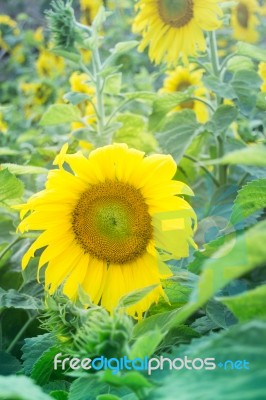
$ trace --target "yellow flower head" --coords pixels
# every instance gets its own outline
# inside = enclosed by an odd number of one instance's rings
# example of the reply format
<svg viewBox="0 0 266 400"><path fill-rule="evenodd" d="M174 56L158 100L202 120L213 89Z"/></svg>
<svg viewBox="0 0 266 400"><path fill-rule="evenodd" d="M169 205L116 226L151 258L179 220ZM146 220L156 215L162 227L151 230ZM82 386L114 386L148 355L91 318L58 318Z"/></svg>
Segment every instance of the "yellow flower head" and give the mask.
<svg viewBox="0 0 266 400"><path fill-rule="evenodd" d="M133 24L133 32L142 34L143 39L138 50L143 50L149 45L149 58L157 64L165 60L168 64L175 64L181 54L184 59L189 55L196 55L198 51L205 51L206 45L203 30L209 31L217 29L221 24L217 17L222 15L222 11L217 4L218 0L140 0L137 4L137 8L139 12Z"/></svg>
<svg viewBox="0 0 266 400"><path fill-rule="evenodd" d="M258 69L259 74L263 81L261 88L262 93L263 92L266 92L266 62L261 62L259 65L259 71Z"/></svg>
<svg viewBox="0 0 266 400"><path fill-rule="evenodd" d="M40 257L38 269L46 265L45 278L45 286L51 295L62 284L65 295L72 299L76 298L79 285L87 292L94 303L99 303L109 311L113 311L121 297L135 290L153 285L157 285L145 298L127 309L128 313L139 318L159 296L164 294L160 279L171 276L171 272L163 260L188 256L190 242L192 245L193 223L196 217L192 207L179 195L186 194L193 194L190 188L181 182L172 179L176 171L176 164L170 155L155 155L144 157L144 153L134 149L130 149L124 144L115 144L99 148L91 152L87 159L81 153L67 154L65 145L55 164L59 163L59 168L49 172L45 189L30 198L27 204L17 206L21 211L22 221L18 228L22 233L29 230L43 231L23 257L22 265L24 269L37 249L45 248Z"/></svg>
<svg viewBox="0 0 266 400"><path fill-rule="evenodd" d="M82 14L81 17L81 22L86 25L91 25L99 10L102 5L103 7L103 0L80 0L80 6Z"/></svg>
<svg viewBox="0 0 266 400"><path fill-rule="evenodd" d="M61 75L64 71L65 67L65 63L63 58L56 55L51 52L51 51L43 49L40 53L38 58L36 62L36 69L39 76L44 77L52 78Z"/></svg>
<svg viewBox="0 0 266 400"><path fill-rule="evenodd" d="M51 99L54 94L53 87L49 84L45 82L41 82L43 83L21 83L20 87L23 93L32 98L31 103L35 104L36 105L42 105L46 103L47 101Z"/></svg>
<svg viewBox="0 0 266 400"><path fill-rule="evenodd" d="M237 5L232 9L231 25L234 31L234 37L235 39L247 42L254 43L258 41L259 37L257 30L259 24L259 20L256 15L259 11L259 6L256 0L239 0Z"/></svg>
<svg viewBox="0 0 266 400"><path fill-rule="evenodd" d="M0 112L0 133L6 134L5 133L7 132L8 126L6 122L4 121L3 114L4 113Z"/></svg>
<svg viewBox="0 0 266 400"><path fill-rule="evenodd" d="M197 97L206 97L207 92L202 83L201 78L202 80L203 70L193 70L194 66L191 64L187 67L178 66L173 70L167 72L167 76L164 82L163 88L161 90L162 93L167 93L182 92L192 86L195 86L195 91L194 89L193 95ZM196 114L197 118L199 122L204 123L208 120L208 111L207 106L199 101L191 100L192 101L187 101L176 106L175 110L180 111L187 108L194 110Z"/></svg>
<svg viewBox="0 0 266 400"><path fill-rule="evenodd" d="M18 36L20 32L17 26L17 23L7 15L0 15L0 50L1 48L7 51L9 50L9 46L4 39L5 35L12 32L12 33L14 36Z"/></svg>
<svg viewBox="0 0 266 400"><path fill-rule="evenodd" d="M86 93L84 94L93 95L94 93L94 88L89 84L90 80L89 76L86 74L85 73L73 72L71 76L69 81L71 86L71 90L77 92Z"/></svg>

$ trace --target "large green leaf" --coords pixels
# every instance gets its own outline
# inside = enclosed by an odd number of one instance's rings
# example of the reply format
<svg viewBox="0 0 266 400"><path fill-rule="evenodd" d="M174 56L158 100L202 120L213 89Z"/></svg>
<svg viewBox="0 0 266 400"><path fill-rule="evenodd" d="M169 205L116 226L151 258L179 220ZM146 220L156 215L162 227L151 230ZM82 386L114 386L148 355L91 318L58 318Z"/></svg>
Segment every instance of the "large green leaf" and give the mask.
<svg viewBox="0 0 266 400"><path fill-rule="evenodd" d="M30 338L25 339L25 343L22 348L23 356L22 354L23 366L26 375L30 375L32 372L34 366L37 361L42 355L46 351L52 347L53 347L55 343L55 339L53 337L50 333L45 333L47 334L40 335L36 337Z"/></svg>
<svg viewBox="0 0 266 400"><path fill-rule="evenodd" d="M266 349L266 322L255 321L244 325L239 325L221 333L199 339L193 340L191 344L182 346L173 351L171 355L163 355L171 359L180 358L184 359L186 355L189 360L199 358L203 359L208 358L214 358L216 366L215 370L208 370L182 369L169 371L167 363L164 371L159 370L154 372L153 379L156 375L160 378L164 377L159 388L149 395L149 399L154 400L160 399L169 400L176 398L180 400L200 400L204 399L209 400L213 399L218 400L234 400L238 399L253 400L264 400L266 388L266 371L265 367ZM199 366L199 360L196 365Z"/></svg>
<svg viewBox="0 0 266 400"><path fill-rule="evenodd" d="M175 113L169 118L161 131L156 136L159 143L164 152L172 154L177 163L181 159L193 140L202 130L202 126L197 122L196 117L194 112L190 110L183 110L185 111Z"/></svg>
<svg viewBox="0 0 266 400"><path fill-rule="evenodd" d="M55 105L51 105L41 118L40 125L45 126L51 125L55 125L80 121L81 117L81 113L77 107L71 104L53 104Z"/></svg>
<svg viewBox="0 0 266 400"><path fill-rule="evenodd" d="M239 321L244 322L256 318L266 319L266 309L265 305L266 293L266 285L263 285L253 290L247 291L238 295L234 296L226 297L221 297L217 299L225 304L238 319Z"/></svg>
<svg viewBox="0 0 266 400"><path fill-rule="evenodd" d="M231 83L238 98L238 103L241 111L246 115L248 114L255 108L257 99L257 94L260 88L262 81L257 72L249 70L238 70L234 75L233 79Z"/></svg>
<svg viewBox="0 0 266 400"><path fill-rule="evenodd" d="M43 303L38 299L24 293L17 292L16 290L12 289L0 294L0 307L7 308L14 308L30 310L38 310L43 309Z"/></svg>
<svg viewBox="0 0 266 400"><path fill-rule="evenodd" d="M207 125L207 127L211 127L211 130L217 135L218 135L226 130L235 120L237 118L238 112L236 108L232 106L228 105L222 105L217 108L210 121Z"/></svg>
<svg viewBox="0 0 266 400"><path fill-rule="evenodd" d="M34 384L32 380L24 376L17 376L1 377L0 375L0 400L53 400L50 396L42 392L41 388Z"/></svg>
<svg viewBox="0 0 266 400"><path fill-rule="evenodd" d="M60 350L55 346L54 346L45 351L41 356L36 362L33 367L32 371L31 376L35 381L37 383L41 386L48 382L51 375L52 375L54 368L53 361L56 354L60 353Z"/></svg>
<svg viewBox="0 0 266 400"><path fill-rule="evenodd" d="M229 221L233 224L237 223L251 215L255 212L260 210L266 206L266 179L261 179L250 182L239 191L236 199L234 203L232 214Z"/></svg>
<svg viewBox="0 0 266 400"><path fill-rule="evenodd" d="M5 202L8 200L15 199L21 197L23 193L24 189L23 183L18 179L11 173L10 173L8 169L5 169L0 171L0 202Z"/></svg>

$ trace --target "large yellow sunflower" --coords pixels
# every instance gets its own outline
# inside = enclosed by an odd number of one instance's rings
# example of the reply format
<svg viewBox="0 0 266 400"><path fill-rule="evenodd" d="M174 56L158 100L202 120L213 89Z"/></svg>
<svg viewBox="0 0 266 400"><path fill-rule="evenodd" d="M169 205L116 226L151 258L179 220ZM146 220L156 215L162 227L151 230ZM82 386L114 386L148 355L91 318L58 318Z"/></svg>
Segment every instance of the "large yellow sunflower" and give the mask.
<svg viewBox="0 0 266 400"><path fill-rule="evenodd" d="M247 42L254 43L258 41L259 37L257 30L259 24L259 20L256 15L259 11L259 6L256 0L239 0L237 5L233 8L232 12L231 21L231 25L234 31L234 37L235 39Z"/></svg>
<svg viewBox="0 0 266 400"><path fill-rule="evenodd" d="M122 296L132 291L152 285L158 285L147 296L135 305L130 307L126 312L139 318L160 295L164 295L160 279L171 276L171 272L163 260L188 256L189 243L193 244L193 220L197 219L191 207L183 198L175 195L192 194L191 189L181 182L172 180L176 170L176 164L170 155L155 155L144 157L144 153L128 147L124 144L116 144L103 147L91 152L88 159L80 153L66 155L67 145L65 145L54 162L60 168L50 171L45 189L29 199L28 203L20 206L22 220L18 229L22 232L30 230L43 231L23 257L22 265L24 269L37 249L44 248L39 261L39 269L45 265L45 287L52 294L62 283L64 292L71 300L76 298L79 285L88 293L94 303L99 303L109 311L113 310Z"/></svg>
<svg viewBox="0 0 266 400"><path fill-rule="evenodd" d="M136 6L139 11L133 25L133 32L142 34L143 38L139 48L142 52L149 44L149 58L157 64L164 60L169 64L176 63L181 54L185 59L187 55L196 55L198 51L205 51L206 45L203 30L209 31L217 29L221 24L217 17L222 15L222 11L217 4L219 0L140 0Z"/></svg>
<svg viewBox="0 0 266 400"><path fill-rule="evenodd" d="M182 92L192 86L196 87L194 88L193 96L197 97L202 98L206 97L207 92L202 83L203 70L195 70L193 65L190 65L187 67L178 66L173 70L166 72L167 76L164 82L161 92L165 93ZM180 104L175 107L175 111L180 111L187 108L193 109L196 114L197 118L199 122L204 123L208 120L208 110L206 105L199 101L195 100L191 100Z"/></svg>

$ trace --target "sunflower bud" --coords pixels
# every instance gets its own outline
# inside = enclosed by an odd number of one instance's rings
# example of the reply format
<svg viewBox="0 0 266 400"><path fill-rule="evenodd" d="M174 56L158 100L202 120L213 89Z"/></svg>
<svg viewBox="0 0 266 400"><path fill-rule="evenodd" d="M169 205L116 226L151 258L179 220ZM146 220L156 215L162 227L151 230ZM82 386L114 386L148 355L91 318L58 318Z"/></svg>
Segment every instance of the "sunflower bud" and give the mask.
<svg viewBox="0 0 266 400"><path fill-rule="evenodd" d="M56 49L66 50L70 52L76 52L75 44L81 44L87 37L86 32L82 29L82 25L77 22L74 15L74 11L71 5L72 0L68 0L65 4L63 0L55 0L51 2L52 9L45 12L48 23L49 28L51 32L53 41L55 45Z"/></svg>
<svg viewBox="0 0 266 400"><path fill-rule="evenodd" d="M77 353L87 355L91 357L104 356L108 358L113 357L121 357L128 354L129 345L128 344L132 335L133 324L131 318L124 314L116 313L112 316L104 309L99 307L88 310L88 317L85 324L82 325L73 339L73 350Z"/></svg>

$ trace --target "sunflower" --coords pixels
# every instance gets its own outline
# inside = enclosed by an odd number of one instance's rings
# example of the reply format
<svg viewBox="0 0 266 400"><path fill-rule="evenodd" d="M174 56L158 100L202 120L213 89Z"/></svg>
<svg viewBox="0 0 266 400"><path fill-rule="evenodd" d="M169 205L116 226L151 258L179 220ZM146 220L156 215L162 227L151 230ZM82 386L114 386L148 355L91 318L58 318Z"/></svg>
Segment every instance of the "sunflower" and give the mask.
<svg viewBox="0 0 266 400"><path fill-rule="evenodd" d="M196 55L198 51L205 51L206 45L203 30L209 31L217 29L221 24L217 17L222 15L222 11L217 4L217 0L140 0L136 6L139 11L133 25L133 32L142 34L143 38L138 50L142 51L149 45L149 58L157 64L164 60L169 64L175 64L181 54L185 60L187 55Z"/></svg>
<svg viewBox="0 0 266 400"><path fill-rule="evenodd" d="M196 86L193 92L193 96L200 97L206 97L207 92L202 83L203 70L195 70L193 65L191 64L187 67L178 66L173 70L166 72L167 76L164 82L163 87L161 90L162 93L167 93L182 92L192 86ZM196 114L197 118L199 122L204 123L208 120L208 110L205 104L199 101L191 100L192 101L187 101L176 106L174 110L179 111L188 108L193 109Z"/></svg>
<svg viewBox="0 0 266 400"><path fill-rule="evenodd" d="M92 97L95 92L94 86L93 88L90 83L90 79L88 75L84 73L80 73L76 71L72 73L69 81L71 86L71 91L76 92L83 93L88 95ZM86 101L83 102L78 105L83 117L86 117L86 123L91 124L96 122L95 110L91 102L92 101L96 101L92 99L91 101ZM82 122L73 122L72 125L72 130L76 130L85 126Z"/></svg>
<svg viewBox="0 0 266 400"><path fill-rule="evenodd" d="M103 0L80 0L80 8L82 13L81 18L81 22L86 25L92 25L92 23L98 12L101 6L103 6Z"/></svg>
<svg viewBox="0 0 266 400"><path fill-rule="evenodd" d="M92 151L87 159L81 153L66 154L67 144L53 162L60 167L49 172L45 189L30 198L27 204L20 205L22 221L18 228L22 233L29 230L43 231L23 257L22 264L23 270L37 249L45 248L40 257L38 270L47 264L45 275L45 286L51 295L62 283L64 294L75 300L79 285L88 293L93 302L111 311L116 307L120 298L132 291L152 285L157 285L150 293L135 305L126 309L129 314L141 318L142 313L163 294L161 279L171 276L171 272L163 260L188 256L189 243L194 244L192 240L193 229L192 225L196 218L194 211L184 199L175 195L185 194L192 195L191 189L181 182L172 180L176 170L176 164L170 155L155 155L144 157L144 153L134 149L130 149L124 144L113 144Z"/></svg>
<svg viewBox="0 0 266 400"><path fill-rule="evenodd" d="M247 42L254 43L258 41L259 37L257 30L256 30L259 24L259 20L256 15L259 11L259 6L256 0L239 0L237 5L232 9L231 25L234 31L234 39L241 40Z"/></svg>
<svg viewBox="0 0 266 400"><path fill-rule="evenodd" d="M65 67L65 63L63 58L56 55L50 51L43 48L40 52L38 57L36 61L36 69L39 76L43 77L52 78L63 74Z"/></svg>
<svg viewBox="0 0 266 400"><path fill-rule="evenodd" d="M18 29L16 21L12 19L7 15L0 14L0 49L2 49L6 51L9 51L11 47L9 43L5 40L7 36L11 35L18 36L20 32L20 30Z"/></svg>

